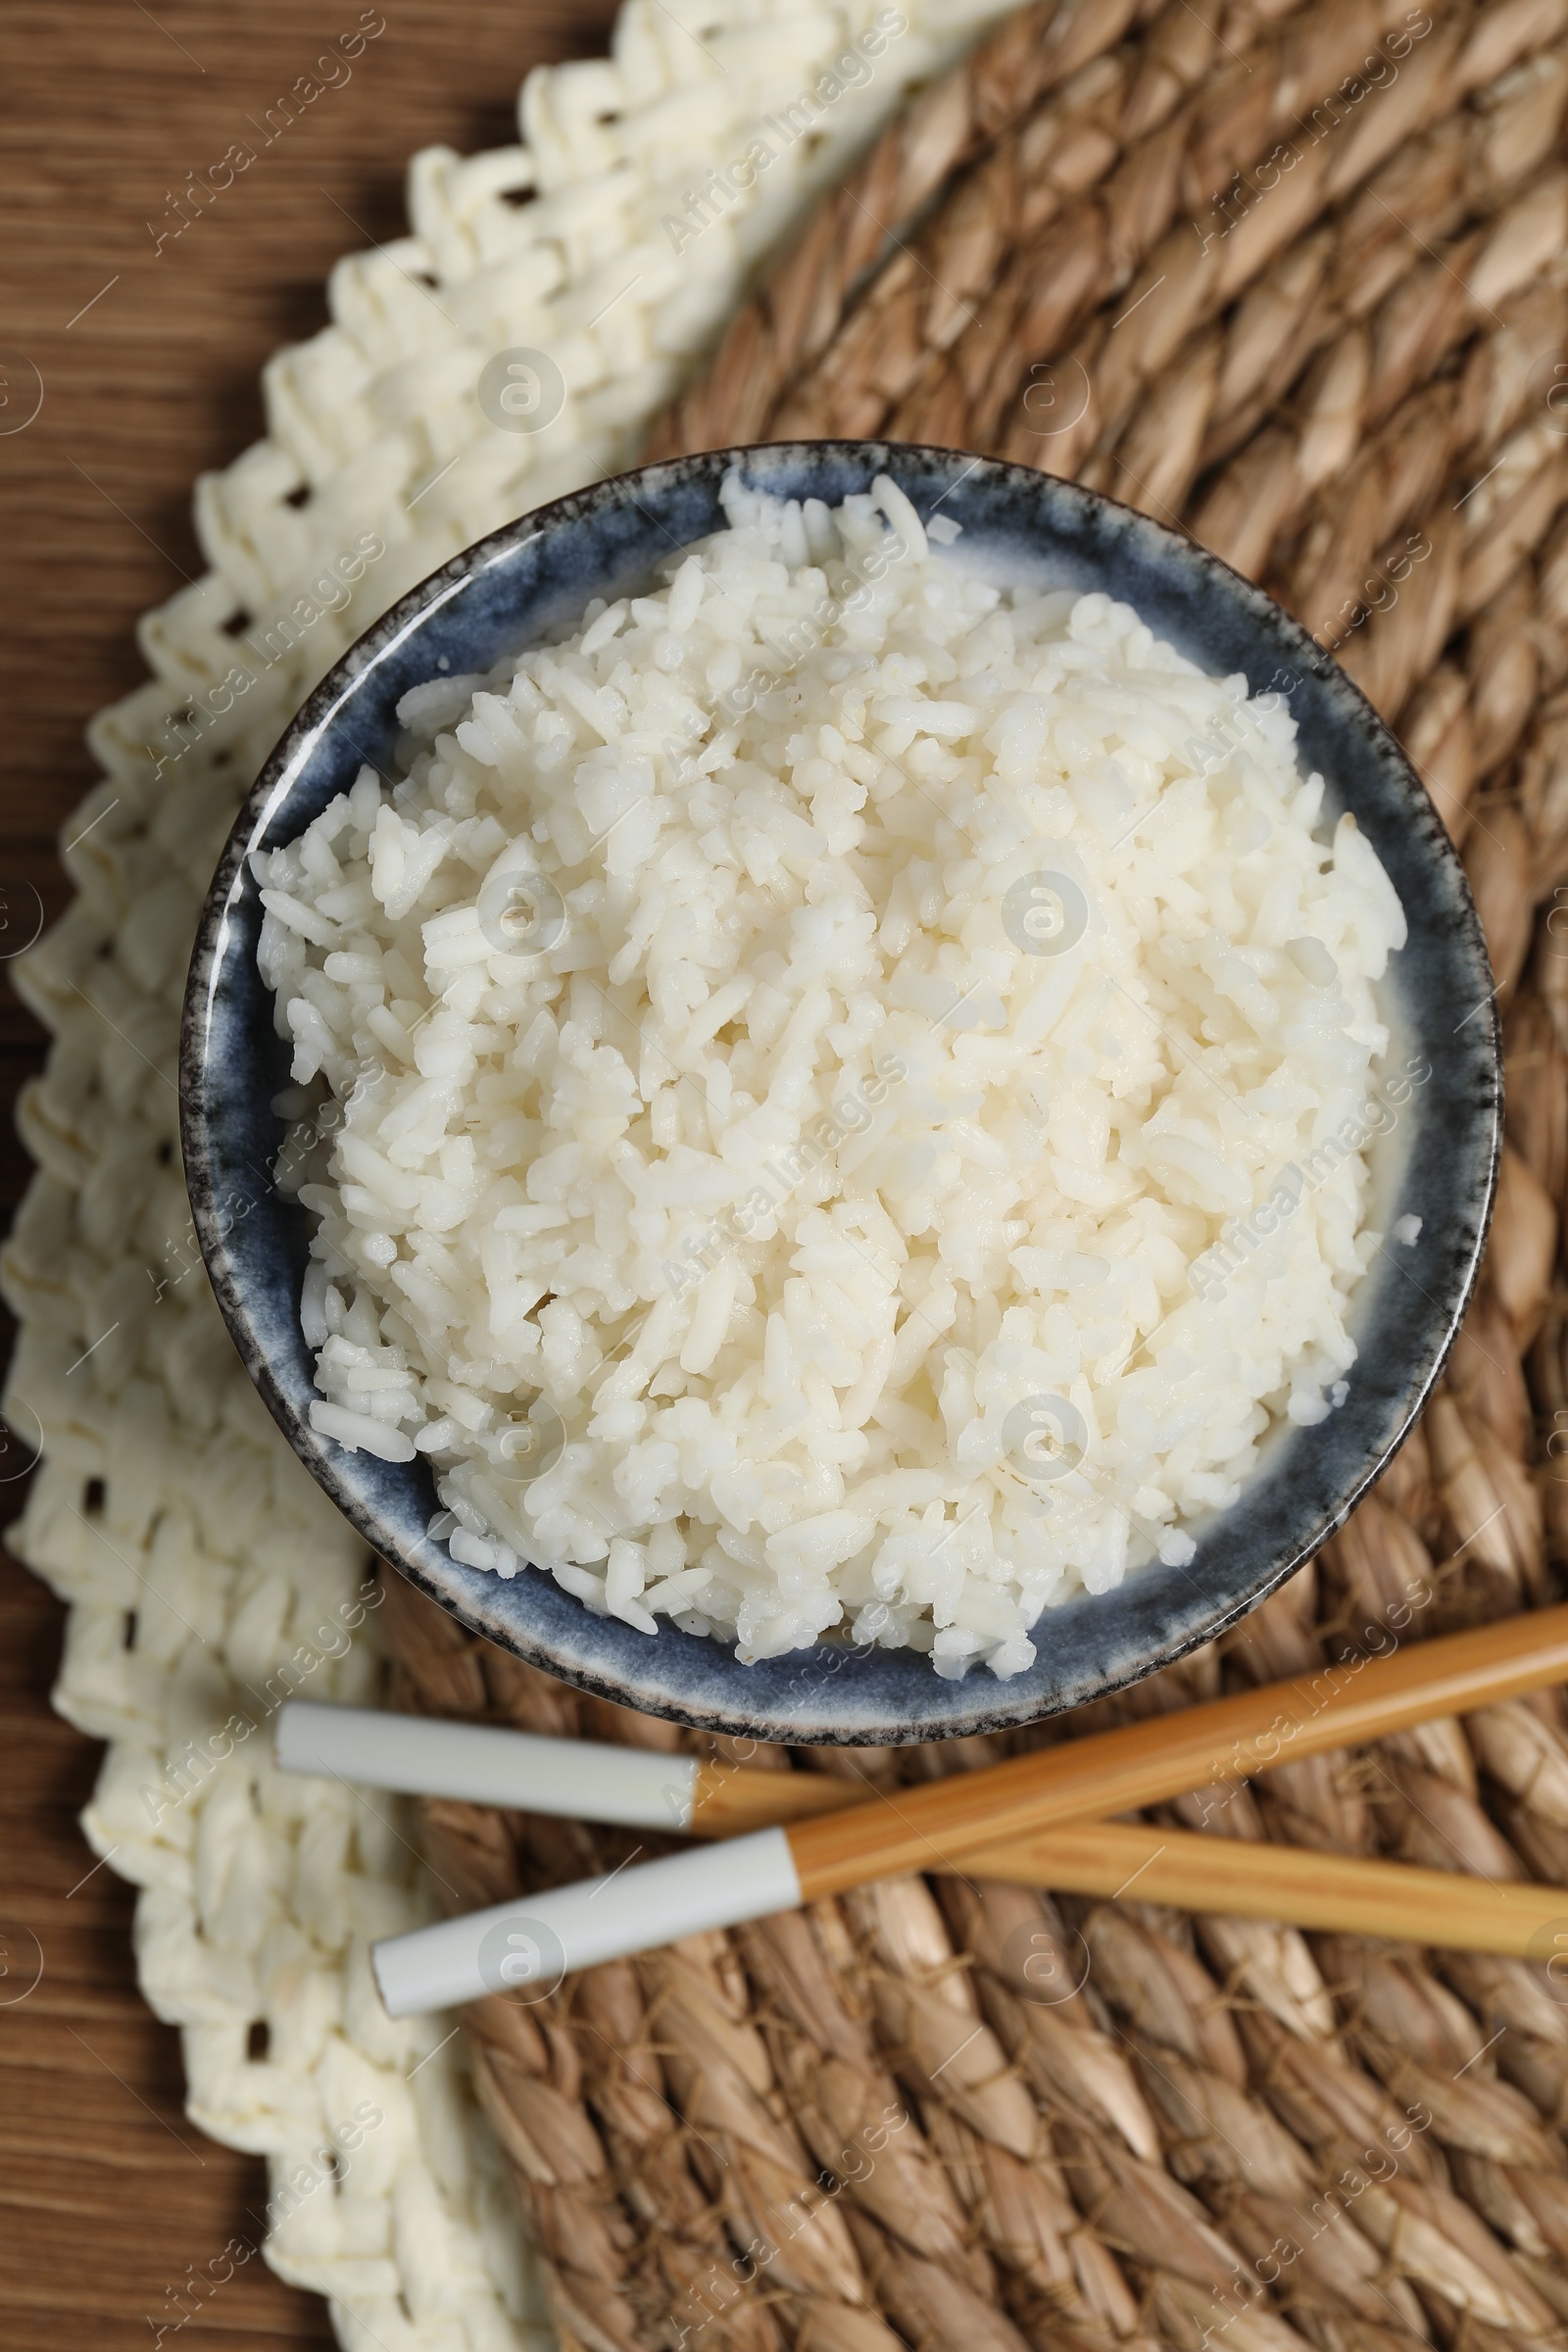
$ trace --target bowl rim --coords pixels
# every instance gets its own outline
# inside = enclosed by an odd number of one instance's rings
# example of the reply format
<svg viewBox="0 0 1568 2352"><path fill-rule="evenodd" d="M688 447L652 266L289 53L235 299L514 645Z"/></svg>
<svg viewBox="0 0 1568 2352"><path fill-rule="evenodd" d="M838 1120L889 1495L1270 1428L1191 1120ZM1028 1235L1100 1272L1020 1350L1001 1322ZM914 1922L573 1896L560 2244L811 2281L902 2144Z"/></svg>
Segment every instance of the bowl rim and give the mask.
<svg viewBox="0 0 1568 2352"><path fill-rule="evenodd" d="M671 1698L609 1671L563 1658L547 1640L532 1638L443 1588L334 1474L333 1459L285 1395L234 1271L218 1210L213 1143L205 1099L211 1004L222 964L229 913L251 851L286 802L299 773L365 674L413 637L466 585L544 534L636 500L634 486L696 469L725 470L758 459L849 455L895 465L901 457L956 464L966 479L983 470L1078 506L1086 516L1117 516L1170 544L1200 573L1216 574L1226 592L1290 641L1302 670L1351 698L1356 724L1393 757L1407 789L1424 795L1425 785L1408 754L1352 677L1266 592L1190 537L1102 493L1037 468L934 444L837 436L825 439L771 441L653 461L593 482L517 516L449 558L386 608L331 664L287 725L236 811L199 917L182 1004L178 1074L180 1135L186 1182L198 1243L220 1312L246 1371L297 1456L373 1552L471 1632L586 1692L707 1732L796 1744L886 1745L1011 1729L1110 1696L1187 1655L1242 1619L1305 1564L1336 1533L1407 1441L1441 1376L1478 1283L1497 1190L1502 1143L1501 1027L1494 987L1485 1004L1491 1124L1474 1242L1441 1335L1394 1440L1343 1494L1332 1520L1201 1620L1172 1635L1125 1671L1106 1675L1079 1696L1009 1708L1010 1682L946 1681L927 1667L928 1680L947 1693L972 1692L977 1704L945 1708L945 1719L860 1729ZM1457 852L1435 811L1434 855L1450 868L1484 971L1490 971L1485 939ZM852 1658L872 1648L819 1640L795 1657L832 1649ZM702 1639L738 1676L751 1673L716 1637ZM1049 1606L1032 1630L1051 1624ZM528 1563L520 1574L550 1576Z"/></svg>

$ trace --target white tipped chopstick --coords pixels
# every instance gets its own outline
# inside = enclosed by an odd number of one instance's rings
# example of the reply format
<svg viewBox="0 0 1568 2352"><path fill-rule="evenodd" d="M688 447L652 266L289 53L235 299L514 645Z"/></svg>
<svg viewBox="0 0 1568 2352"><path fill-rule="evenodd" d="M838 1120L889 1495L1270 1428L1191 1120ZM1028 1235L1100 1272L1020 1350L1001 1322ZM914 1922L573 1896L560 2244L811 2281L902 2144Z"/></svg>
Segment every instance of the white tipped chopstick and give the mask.
<svg viewBox="0 0 1568 2352"><path fill-rule="evenodd" d="M696 1757L520 1733L508 1729L292 1699L279 1710L274 1729L274 1757L280 1769L422 1796L459 1799L518 1810L680 1834L689 1832L700 1771Z"/></svg>
<svg viewBox="0 0 1568 2352"><path fill-rule="evenodd" d="M960 1867L979 1877L1099 1897L1121 1897L1453 1948L1555 1959L1568 1949L1568 1893L1552 1886L1488 1885L1446 1872L1182 1832L1139 1822L1082 1818L970 1846ZM728 1834L858 1806L864 1786L828 1775L744 1768L474 1726L293 1702L280 1719L275 1742L282 1766L415 1792L700 1836ZM725 1847L723 1863L698 1853L514 1902L376 1947L377 1977L394 2014L557 1980L566 1969L786 1905L802 1886L793 1849L775 1825L764 1838L741 1837ZM1481 1704L1503 1661L1472 1658L1460 1675L1427 1672L1420 1712ZM1278 1755L1289 1708L1276 1715L1260 1755L1232 1746L1231 1770L1262 1769ZM911 1868L960 1868L933 1847ZM1539 1680L1556 1647L1544 1641L1529 1680ZM904 1790L888 1831L896 1838L912 1791ZM1307 1685L1282 1687L1294 1705ZM1222 1720L1235 1723L1235 1702L1224 1701ZM1309 1687L1323 1706L1321 1677ZM1337 1710L1339 1736L1352 1735Z"/></svg>
<svg viewBox="0 0 1568 2352"><path fill-rule="evenodd" d="M447 1798L624 1827L717 1838L843 1807L864 1794L860 1787L821 1775L739 1768L663 1751L534 1735L516 1730L294 1699L280 1708L274 1728L273 1756L280 1769L426 1797Z"/></svg>

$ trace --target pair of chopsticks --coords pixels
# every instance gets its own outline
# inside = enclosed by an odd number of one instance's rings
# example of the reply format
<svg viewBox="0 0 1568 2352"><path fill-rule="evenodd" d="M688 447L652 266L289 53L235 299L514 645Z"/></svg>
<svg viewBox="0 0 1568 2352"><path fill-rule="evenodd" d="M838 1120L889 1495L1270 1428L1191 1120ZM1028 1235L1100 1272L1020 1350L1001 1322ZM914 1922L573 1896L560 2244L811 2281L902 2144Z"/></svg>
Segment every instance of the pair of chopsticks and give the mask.
<svg viewBox="0 0 1568 2352"><path fill-rule="evenodd" d="M375 1785L724 1840L424 1928L374 1945L371 1960L386 2008L395 2018L548 1978L913 1871L956 1871L1095 1895L1134 1892L1142 1899L1329 1929L1539 1957L1568 1947L1568 1892L1102 1819L1343 1745L1356 1744L1568 1680L1568 1607L1555 1607L1095 1735L950 1779L871 1795L829 1776L750 1771L689 1758L291 1702L278 1718L278 1762Z"/></svg>

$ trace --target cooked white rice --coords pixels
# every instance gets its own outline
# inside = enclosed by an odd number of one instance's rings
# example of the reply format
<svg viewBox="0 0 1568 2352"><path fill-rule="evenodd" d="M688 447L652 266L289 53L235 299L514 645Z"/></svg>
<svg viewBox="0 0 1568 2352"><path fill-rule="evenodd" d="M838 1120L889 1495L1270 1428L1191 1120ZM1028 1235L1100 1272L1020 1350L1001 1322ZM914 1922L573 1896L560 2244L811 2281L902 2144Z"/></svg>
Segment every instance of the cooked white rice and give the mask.
<svg viewBox="0 0 1568 2352"><path fill-rule="evenodd" d="M369 768L292 845L255 860L267 910L259 956L294 1055L282 1178L318 1218L302 1317L318 1365L317 1430L393 1460L431 1457L454 1556L508 1577L530 1565L652 1637L662 1614L758 1660L843 1627L858 1640L928 1650L939 1673L1023 1670L1043 1609L1195 1548L1183 1523L1234 1500L1272 1420L1317 1421L1346 1396L1348 1298L1376 1249L1364 1146L1392 1116L1371 1073L1389 1044L1372 989L1406 931L1396 894L1350 817L1318 839L1323 779L1298 773L1287 705L1201 674L1105 595L999 590L938 547L890 480L838 510L772 502L730 479L726 530L670 562L657 594L589 605L579 634L480 676L437 678L405 697L395 789Z"/></svg>

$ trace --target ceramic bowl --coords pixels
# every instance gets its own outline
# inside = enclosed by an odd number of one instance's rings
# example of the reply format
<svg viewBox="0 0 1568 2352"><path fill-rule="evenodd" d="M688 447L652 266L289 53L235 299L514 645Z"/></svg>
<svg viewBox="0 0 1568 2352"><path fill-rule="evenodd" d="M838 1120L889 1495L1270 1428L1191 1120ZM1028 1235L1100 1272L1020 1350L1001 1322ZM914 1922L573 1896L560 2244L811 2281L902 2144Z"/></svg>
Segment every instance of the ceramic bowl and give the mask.
<svg viewBox="0 0 1568 2352"><path fill-rule="evenodd" d="M767 1740L881 1744L986 1732L1080 1705L1173 1660L1253 1606L1331 1536L1393 1454L1420 1410L1458 1324L1479 1264L1494 1183L1501 1108L1497 1034L1486 950L1460 866L1425 790L1384 724L1339 667L1272 601L1191 541L1095 494L1033 470L930 448L824 441L694 456L616 477L521 518L453 560L385 614L320 683L267 764L230 836L201 920L185 1003L181 1077L185 1163L197 1230L220 1304L250 1374L303 1462L378 1553L469 1628L568 1681L659 1716ZM1390 1060L1426 1068L1376 1149L1377 1226L1419 1217L1418 1248L1386 1247L1354 1296L1352 1328L1360 1349L1345 1404L1314 1428L1281 1427L1237 1503L1195 1529L1197 1555L1186 1567L1144 1566L1111 1592L1051 1609L1036 1628L1037 1663L1005 1683L981 1668L946 1681L916 1652L857 1648L829 1638L801 1652L746 1667L724 1643L663 1626L655 1638L593 1612L539 1571L507 1582L458 1564L427 1527L439 1508L428 1467L352 1455L311 1430L312 1367L298 1318L309 1220L269 1182L284 1128L269 1105L289 1079L256 956L261 911L248 855L292 840L368 760L387 768L403 692L442 671L475 672L575 622L587 601L644 587L673 552L722 526L720 480L736 463L757 486L835 504L888 470L925 515L940 507L962 530L958 553L1019 582L1108 591L1203 669L1290 693L1303 761L1327 777L1329 811L1353 810L1401 895L1411 933L1382 991L1396 1045Z"/></svg>

